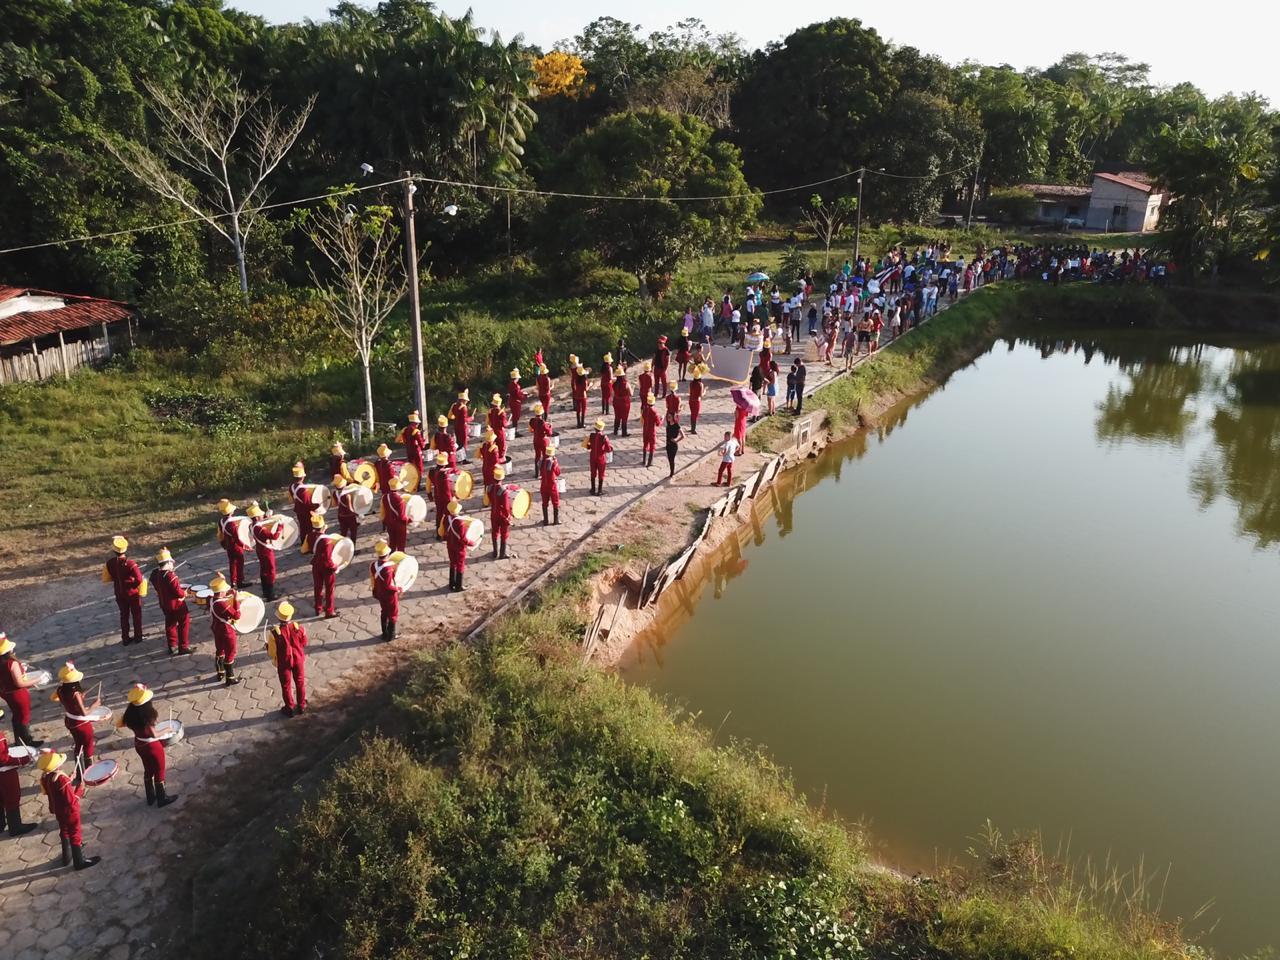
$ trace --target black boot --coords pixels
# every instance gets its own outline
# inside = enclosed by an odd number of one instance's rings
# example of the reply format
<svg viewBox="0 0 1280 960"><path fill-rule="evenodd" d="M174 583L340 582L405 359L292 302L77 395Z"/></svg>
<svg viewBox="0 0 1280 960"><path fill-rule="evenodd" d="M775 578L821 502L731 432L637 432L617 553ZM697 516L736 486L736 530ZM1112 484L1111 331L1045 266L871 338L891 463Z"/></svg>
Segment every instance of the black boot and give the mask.
<svg viewBox="0 0 1280 960"><path fill-rule="evenodd" d="M544 526L549 524L549 518L548 520L549 510L548 505L544 503L542 507L542 511L543 517L542 523Z"/></svg>
<svg viewBox="0 0 1280 960"><path fill-rule="evenodd" d="M457 571L451 568L450 567L449 578L449 588L450 592L456 592L457 588Z"/></svg>
<svg viewBox="0 0 1280 960"><path fill-rule="evenodd" d="M61 838L61 862L63 866L67 866L71 864L72 860L72 848L69 839L65 838Z"/></svg>
<svg viewBox="0 0 1280 960"><path fill-rule="evenodd" d="M21 812L19 807L15 807L5 812L9 835L14 837L23 835L36 829L37 824L28 824L24 823L21 816Z"/></svg>
<svg viewBox="0 0 1280 960"><path fill-rule="evenodd" d="M225 685L228 686L239 684L242 679L235 676L233 660L225 663Z"/></svg>
<svg viewBox="0 0 1280 960"><path fill-rule="evenodd" d="M274 582L269 583L265 581L263 583L263 599L267 602L274 602L275 598L274 589Z"/></svg>
<svg viewBox="0 0 1280 960"><path fill-rule="evenodd" d="M216 681L225 681L226 667L223 655L219 654L216 657Z"/></svg>
<svg viewBox="0 0 1280 960"><path fill-rule="evenodd" d="M159 780L155 780L156 804L157 808L162 808L167 805L174 802L178 799L178 795L167 795L164 782Z"/></svg>
<svg viewBox="0 0 1280 960"><path fill-rule="evenodd" d="M20 743L34 747L43 747L44 741L34 739L33 735L29 726L24 724L19 724L15 722L14 727L15 739Z"/></svg>
<svg viewBox="0 0 1280 960"><path fill-rule="evenodd" d="M390 620L388 623L388 641L395 641L397 634L397 620Z"/></svg>
<svg viewBox="0 0 1280 960"><path fill-rule="evenodd" d="M561 523L560 518L560 509L557 504L554 508L554 525L558 525Z"/></svg>
<svg viewBox="0 0 1280 960"><path fill-rule="evenodd" d="M466 589L463 584L463 571L458 571L456 578L456 592L462 592Z"/></svg>
<svg viewBox="0 0 1280 960"><path fill-rule="evenodd" d="M497 559L508 559L507 546L507 540L501 540L497 555Z"/></svg>
<svg viewBox="0 0 1280 960"><path fill-rule="evenodd" d="M99 863L101 859L100 855L86 858L83 854L83 846L78 844L72 844L71 849L72 859L74 863L74 869L78 871L92 867Z"/></svg>
<svg viewBox="0 0 1280 960"><path fill-rule="evenodd" d="M492 559L496 560L500 558L499 542L497 538L493 538L492 543Z"/></svg>
<svg viewBox="0 0 1280 960"><path fill-rule="evenodd" d="M156 790L153 778L149 776L144 776L144 789L146 798L146 802L148 806L154 805L156 801Z"/></svg>

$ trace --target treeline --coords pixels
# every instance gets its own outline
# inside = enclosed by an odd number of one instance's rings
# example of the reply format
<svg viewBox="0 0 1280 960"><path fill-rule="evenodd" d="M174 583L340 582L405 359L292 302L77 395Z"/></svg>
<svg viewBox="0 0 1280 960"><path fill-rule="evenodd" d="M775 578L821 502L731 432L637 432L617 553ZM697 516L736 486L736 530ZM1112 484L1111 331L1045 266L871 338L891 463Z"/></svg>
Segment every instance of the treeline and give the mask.
<svg viewBox="0 0 1280 960"><path fill-rule="evenodd" d="M1170 211L1171 249L1191 268L1246 260L1269 247L1277 226L1263 214L1280 194L1275 177L1275 117L1255 96L1208 99L1191 84L1157 88L1144 66L1117 54L1070 54L1045 69L1018 71L1006 65L948 64L913 47L890 45L874 30L843 17L803 27L757 52L690 19L653 34L606 16L547 52L487 31L467 17L452 20L421 0L388 0L373 9L340 2L325 20L275 26L211 0L27 0L7 12L0 38L0 249L167 223L161 228L3 255L3 280L132 298L234 278L244 260L244 287L309 284L311 259L286 203L346 184L375 184L408 170L437 179L515 188L657 198L726 197L698 203L594 201L425 184L418 194L419 232L438 271L523 254L577 273L594 263L625 270L659 293L683 259L736 244L766 201L773 216L794 222L815 197L832 205L856 192L851 176L814 190L771 192L867 168L901 176L867 178L864 217L926 223L946 203L1027 181L1086 182L1096 163L1143 164L1179 198ZM166 114L165 103L215 115L244 107L244 121L226 145L229 168L224 185L181 154L200 140ZM264 166L255 136L265 119L300 126L260 185L251 183ZM232 231L229 213L244 194L247 222ZM271 200L287 206L255 218L251 209ZM390 188L361 201L396 202ZM437 214L446 201L459 204L455 218Z"/></svg>

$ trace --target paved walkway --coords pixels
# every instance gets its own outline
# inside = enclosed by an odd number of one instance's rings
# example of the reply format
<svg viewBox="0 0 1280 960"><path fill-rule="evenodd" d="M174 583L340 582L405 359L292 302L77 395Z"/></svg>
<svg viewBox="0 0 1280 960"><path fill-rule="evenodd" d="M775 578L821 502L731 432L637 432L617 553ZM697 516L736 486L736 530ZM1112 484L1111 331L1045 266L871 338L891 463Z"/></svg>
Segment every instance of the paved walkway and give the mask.
<svg viewBox="0 0 1280 960"><path fill-rule="evenodd" d="M391 646L380 641L378 605L368 594L367 567L379 525L374 514L360 536L355 564L338 577L337 620L317 620L312 614L309 562L292 550L282 556L276 593L293 600L310 637L307 662L309 715L289 720L279 715L279 685L259 634L242 637L237 664L244 682L228 689L214 681L211 637L205 611L192 605L194 656L169 658L164 649L161 619L152 597L144 600L145 643L124 649L119 643L117 610L105 584L101 599L65 609L13 635L22 659L50 671L69 658L83 671L90 699L101 680L104 703L121 715L126 687L139 680L154 688L162 719L170 712L184 723L186 738L168 752L169 792L189 795L228 772L283 725L312 724L350 688L356 689L394 654L452 637L523 587L550 562L593 533L599 523L668 477L661 448L652 468L639 467L641 439L637 417L629 438L617 438L605 496L590 497L586 459L565 390L553 400L552 420L562 434L561 461L569 492L562 499L561 526L542 527L528 431L513 442L513 480L529 488L535 502L528 519L514 523L510 543L517 560L491 561L488 536L469 562L466 593L448 593L445 551L426 526L410 534L409 550L421 563L420 579L402 600L401 637ZM144 805L141 766L130 739L100 727L98 757L116 759L122 768L111 782L89 790L82 807L86 853L102 855L103 864L82 874L60 866L57 828L32 772L22 771L24 819L41 827L23 838L0 837L0 906L7 921L0 929L0 955L11 960L155 956L166 932L153 926L173 899L187 830L190 795L162 811ZM698 435L687 438L677 459L677 474L716 446L734 418L726 384L709 381ZM46 691L33 691L35 734L61 749L71 747L60 710ZM225 568L225 554L213 544L214 518L211 505L209 547L180 555L182 580L206 583L215 569ZM838 376L838 366L809 365L808 387L813 390ZM160 545L128 530L137 558L149 557ZM479 506L479 465L472 513L488 523L487 509ZM598 390L591 395L589 424L599 408ZM682 384L682 418L687 425L687 398ZM257 580L256 562L248 562L247 577Z"/></svg>

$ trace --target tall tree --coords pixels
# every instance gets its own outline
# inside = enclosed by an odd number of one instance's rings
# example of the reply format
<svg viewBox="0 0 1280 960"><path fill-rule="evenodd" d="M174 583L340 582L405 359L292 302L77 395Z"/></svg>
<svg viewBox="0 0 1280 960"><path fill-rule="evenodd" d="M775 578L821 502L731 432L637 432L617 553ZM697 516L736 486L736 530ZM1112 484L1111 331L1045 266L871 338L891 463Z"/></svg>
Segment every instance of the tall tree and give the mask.
<svg viewBox="0 0 1280 960"><path fill-rule="evenodd" d="M818 240L824 244L824 270L830 266L830 248L832 244L855 218L857 209L857 199L850 196L838 196L829 201L825 200L821 194L816 193L811 196L807 205L801 208L801 215L814 231Z"/></svg>

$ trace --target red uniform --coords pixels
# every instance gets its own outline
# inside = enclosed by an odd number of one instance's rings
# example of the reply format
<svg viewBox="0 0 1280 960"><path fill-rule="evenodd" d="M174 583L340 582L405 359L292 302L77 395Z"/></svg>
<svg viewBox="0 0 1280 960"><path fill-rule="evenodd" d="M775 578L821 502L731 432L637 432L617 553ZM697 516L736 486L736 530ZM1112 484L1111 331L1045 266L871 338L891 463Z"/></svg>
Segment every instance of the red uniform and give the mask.
<svg viewBox="0 0 1280 960"><path fill-rule="evenodd" d="M406 549L409 519L407 500L399 491L388 491L382 498L382 515L384 530L391 550L402 550Z"/></svg>
<svg viewBox="0 0 1280 960"><path fill-rule="evenodd" d="M310 502L309 495L305 478L298 478L289 487L296 519L299 526L300 537L302 544L302 553L309 553L314 543L314 531L310 521L311 515L318 509L318 505Z"/></svg>
<svg viewBox="0 0 1280 960"><path fill-rule="evenodd" d="M338 506L338 521L339 531L342 536L350 538L354 543L357 539L360 519L352 505L352 496L355 491L355 487L350 486L334 491Z"/></svg>
<svg viewBox="0 0 1280 960"><path fill-rule="evenodd" d="M485 442L481 448L482 481L486 489L493 481L493 469L503 460L496 439L493 443Z"/></svg>
<svg viewBox="0 0 1280 960"><path fill-rule="evenodd" d="M232 587L239 588L245 584L244 571L245 547L237 535L240 523L247 522L246 518L230 515L219 518L218 540L226 552L228 561L228 577Z"/></svg>
<svg viewBox="0 0 1280 960"><path fill-rule="evenodd" d="M347 459L345 454L331 454L329 461L329 477L341 476L349 480L352 478L347 464Z"/></svg>
<svg viewBox="0 0 1280 960"><path fill-rule="evenodd" d="M454 475L450 467L435 466L430 473L431 479L433 500L435 508L435 515L438 529L439 522L447 517L447 505L454 497L455 490ZM395 546L391 544L393 551Z"/></svg>
<svg viewBox="0 0 1280 960"><path fill-rule="evenodd" d="M25 728L30 724L30 698L28 689L18 684L24 678L26 671L17 658L10 655L0 661L0 698L3 698L10 708L15 735L22 739L28 739L29 735Z"/></svg>
<svg viewBox="0 0 1280 960"><path fill-rule="evenodd" d="M393 475L393 468L390 458L378 457L373 460L373 466L377 477L378 487L379 491L384 492L388 490L390 481Z"/></svg>
<svg viewBox="0 0 1280 960"><path fill-rule="evenodd" d="M579 427L584 426L587 409L588 377L586 373L578 374L575 370L571 375L571 389L572 403Z"/></svg>
<svg viewBox="0 0 1280 960"><path fill-rule="evenodd" d="M518 487L509 487L502 483L494 482L487 489L490 506L490 529L494 552L498 553L500 544L505 545L509 537L512 499Z"/></svg>
<svg viewBox="0 0 1280 960"><path fill-rule="evenodd" d="M700 413L705 386L700 378L695 378L690 382L688 395L691 431L696 433L697 423Z"/></svg>
<svg viewBox="0 0 1280 960"><path fill-rule="evenodd" d="M456 459L457 447L454 438L446 428L439 428L431 439L431 449L436 452L443 452L447 454L449 467L456 466ZM418 463L419 469L421 475L421 463Z"/></svg>
<svg viewBox="0 0 1280 960"><path fill-rule="evenodd" d="M56 817L59 827L60 837L75 846L82 846L80 800L84 792L84 787L73 787L70 778L59 769L43 774L40 780L41 791L48 797L50 812Z"/></svg>
<svg viewBox="0 0 1280 960"><path fill-rule="evenodd" d="M132 618L133 634L132 642L142 642L142 604L139 589L143 581L141 570L135 562L124 554L118 554L107 561L106 568L113 585L116 603L119 609L122 643L131 643L129 625Z"/></svg>
<svg viewBox="0 0 1280 960"><path fill-rule="evenodd" d="M594 488L597 482L602 490L606 472L606 455L611 452L613 448L609 439L602 431L595 431L588 437L589 465L590 478Z"/></svg>
<svg viewBox="0 0 1280 960"><path fill-rule="evenodd" d="M487 422L489 427L495 434L495 439L499 452L499 460L506 460L506 428L511 425L505 410L499 407L491 407L487 415Z"/></svg>
<svg viewBox="0 0 1280 960"><path fill-rule="evenodd" d="M164 741L156 737L154 725L147 724L131 728L134 735L134 748L143 765L144 778L151 778L162 783L166 780L167 760Z"/></svg>
<svg viewBox="0 0 1280 960"><path fill-rule="evenodd" d="M152 572L149 578L164 619L167 645L170 651L187 651L189 647L190 614L186 599L186 594L176 573L171 569L159 568ZM267 576L264 572L264 584Z"/></svg>
<svg viewBox="0 0 1280 960"><path fill-rule="evenodd" d="M544 412L549 415L551 407L551 383L549 375L545 373L538 373L536 380L536 388L539 399L543 406Z"/></svg>
<svg viewBox="0 0 1280 960"><path fill-rule="evenodd" d="M681 404L679 396L676 393L672 392L665 395L665 409L667 414L674 414L678 416Z"/></svg>
<svg viewBox="0 0 1280 960"><path fill-rule="evenodd" d="M653 404L647 403L642 403L642 453L651 454L656 450L656 431L660 418Z"/></svg>
<svg viewBox="0 0 1280 960"><path fill-rule="evenodd" d="M623 436L628 436L628 425L631 403L631 388L627 379L624 375L616 378L614 384L613 404L615 418L613 434L617 435L620 429Z"/></svg>
<svg viewBox="0 0 1280 960"><path fill-rule="evenodd" d="M463 459L467 459L468 435L468 429L474 418L471 413L467 401L459 399L450 407L449 418L452 424L454 437L459 450L463 451Z"/></svg>
<svg viewBox="0 0 1280 960"><path fill-rule="evenodd" d="M602 405L602 412L608 413L611 407L613 394L613 384L611 366L606 363L600 374L600 385Z"/></svg>
<svg viewBox="0 0 1280 960"><path fill-rule="evenodd" d="M216 656L231 665L235 661L238 643L238 635L233 625L240 615L240 608L235 595L229 593L224 596L214 598L210 603L210 620Z"/></svg>
<svg viewBox="0 0 1280 960"><path fill-rule="evenodd" d="M86 714L88 709L85 703L83 692L75 688L72 684L64 683L59 686L55 694L64 711L64 723L71 735L77 752L82 755L85 767L89 765L95 752L95 742L93 722Z"/></svg>
<svg viewBox="0 0 1280 960"><path fill-rule="evenodd" d="M420 423L409 422L403 431L403 440L406 452L406 459L416 467L420 477L424 469L424 452L427 448L427 440Z"/></svg>
<svg viewBox="0 0 1280 960"><path fill-rule="evenodd" d="M255 551L259 564L260 575L265 599L274 599L274 586L277 570L276 551L270 546L280 541L283 535L282 530L268 517L261 517L252 521L251 531L254 537Z"/></svg>
<svg viewBox="0 0 1280 960"><path fill-rule="evenodd" d="M545 511L548 506L560 507L560 494L557 482L561 472L557 458L549 455L543 459L540 475L540 491L542 504Z"/></svg>
<svg viewBox="0 0 1280 960"><path fill-rule="evenodd" d="M535 475L539 474L541 460L546 456L547 444L548 439L552 436L553 428L547 415L531 417L530 426L534 451L534 462Z"/></svg>
<svg viewBox="0 0 1280 960"><path fill-rule="evenodd" d="M322 614L327 617L335 616L334 592L337 569L337 563L334 557L334 548L342 538L341 534L322 533L317 537L312 557L312 568L314 595L314 604L317 615Z"/></svg>
<svg viewBox="0 0 1280 960"><path fill-rule="evenodd" d="M644 371L639 375L637 387L638 394L642 401L649 393L653 392L654 386L654 374L648 371Z"/></svg>
<svg viewBox="0 0 1280 960"><path fill-rule="evenodd" d="M663 337L656 348L653 360L653 371L657 386L656 396L662 396L666 394L670 356L670 350L666 345L666 341Z"/></svg>
<svg viewBox="0 0 1280 960"><path fill-rule="evenodd" d="M0 808L6 812L19 810L21 800L21 785L17 771L21 767L31 762L30 757L16 757L11 755L6 737L0 732Z"/></svg>
<svg viewBox="0 0 1280 960"><path fill-rule="evenodd" d="M455 574L465 573L467 544L465 537L466 518L460 515L450 517L446 527L446 546L451 571Z"/></svg>
<svg viewBox="0 0 1280 960"><path fill-rule="evenodd" d="M524 403L527 397L518 380L513 378L509 381L507 393L507 404L510 411L510 422L517 430Z"/></svg>
<svg viewBox="0 0 1280 960"><path fill-rule="evenodd" d="M305 650L308 640L305 630L301 625L289 621L271 629L275 639L276 666L284 704L289 710L306 707L305 662Z"/></svg>
<svg viewBox="0 0 1280 960"><path fill-rule="evenodd" d="M379 602L382 626L384 639L389 640L395 636L395 625L398 621L400 589L395 582L396 563L388 557L375 559L370 565L370 578L373 595Z"/></svg>

